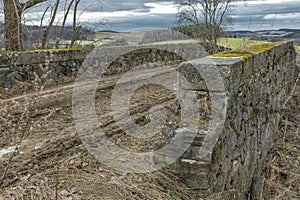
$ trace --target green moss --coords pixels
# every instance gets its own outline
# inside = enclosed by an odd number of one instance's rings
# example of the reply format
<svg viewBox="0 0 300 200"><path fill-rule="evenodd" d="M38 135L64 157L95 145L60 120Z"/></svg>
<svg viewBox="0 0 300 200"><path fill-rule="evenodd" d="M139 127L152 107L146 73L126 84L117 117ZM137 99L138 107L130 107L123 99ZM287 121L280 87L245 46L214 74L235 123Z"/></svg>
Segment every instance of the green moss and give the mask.
<svg viewBox="0 0 300 200"><path fill-rule="evenodd" d="M205 125L208 124L208 121L199 121L200 126L201 125Z"/></svg>
<svg viewBox="0 0 300 200"><path fill-rule="evenodd" d="M87 164L89 167L94 168L97 166L98 162L95 158L87 154L84 154L80 156L81 161Z"/></svg>
<svg viewBox="0 0 300 200"><path fill-rule="evenodd" d="M35 112L37 113L33 113L30 117L34 119L37 118L44 116L49 115L49 112Z"/></svg>
<svg viewBox="0 0 300 200"><path fill-rule="evenodd" d="M71 101L73 100L65 100L67 101L58 102L58 103L53 106L55 107L71 107L73 102Z"/></svg>
<svg viewBox="0 0 300 200"><path fill-rule="evenodd" d="M39 49L35 50L23 51L26 52L33 52L37 53L42 52L63 52L74 51L78 51L87 50L91 48L61 48L59 49Z"/></svg>
<svg viewBox="0 0 300 200"><path fill-rule="evenodd" d="M245 61L249 61L252 56L255 55L262 53L266 51L268 51L274 48L275 46L275 44L260 44L262 45L257 45L251 46L247 48L241 48L237 50L233 51L231 51L219 54L214 54L210 56L213 57L220 57L224 58L233 57L239 57L245 60Z"/></svg>
<svg viewBox="0 0 300 200"><path fill-rule="evenodd" d="M250 57L249 59L245 59L244 66L244 70L245 72L248 71L250 63Z"/></svg>
<svg viewBox="0 0 300 200"><path fill-rule="evenodd" d="M54 52L63 52L76 51L89 50L93 48L90 47L88 48L67 48L51 49L41 49L31 50L19 51L21 52L10 51L0 52L0 54L10 54L25 53L23 52L28 53L37 53Z"/></svg>
<svg viewBox="0 0 300 200"><path fill-rule="evenodd" d="M230 48L231 49L239 49L243 47L243 48L255 45L259 45L267 43L271 43L270 42L264 41L253 40L249 39L235 38L220 38L218 41L218 45Z"/></svg>
<svg viewBox="0 0 300 200"><path fill-rule="evenodd" d="M238 57L242 58L246 60L250 59L252 56L252 54L248 53L242 53L228 52L229 53L218 54L214 54L210 56L213 57L220 57L225 58L234 57Z"/></svg>
<svg viewBox="0 0 300 200"><path fill-rule="evenodd" d="M296 51L299 56L300 54L300 46L295 46Z"/></svg>
<svg viewBox="0 0 300 200"><path fill-rule="evenodd" d="M250 52L254 54L258 54L262 53L266 51L268 51L272 49L277 45L273 44L263 44L261 45L255 45L248 48L246 49Z"/></svg>

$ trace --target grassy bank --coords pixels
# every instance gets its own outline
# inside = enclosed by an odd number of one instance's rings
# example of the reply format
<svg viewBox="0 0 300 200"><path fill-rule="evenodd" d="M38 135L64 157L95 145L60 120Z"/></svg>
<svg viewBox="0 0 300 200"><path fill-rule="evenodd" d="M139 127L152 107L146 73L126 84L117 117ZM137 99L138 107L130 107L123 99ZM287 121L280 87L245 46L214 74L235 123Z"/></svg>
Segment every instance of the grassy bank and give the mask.
<svg viewBox="0 0 300 200"><path fill-rule="evenodd" d="M265 41L253 40L238 38L220 38L218 41L218 45L226 47L233 49L237 49L251 46L256 45L258 45L270 43L271 42ZM298 55L300 55L300 46L295 46L295 48L297 52Z"/></svg>
<svg viewBox="0 0 300 200"><path fill-rule="evenodd" d="M298 55L300 55L300 46L295 46L296 50Z"/></svg>
<svg viewBox="0 0 300 200"><path fill-rule="evenodd" d="M233 49L237 49L251 46L256 45L258 45L270 43L271 42L263 41L253 40L238 38L220 38L218 41L218 45Z"/></svg>
<svg viewBox="0 0 300 200"><path fill-rule="evenodd" d="M85 40L76 41L77 46L78 45L87 46L91 45L98 46L109 43L116 39L126 38L127 39L138 40L136 41L142 40L143 36L145 33L141 32L141 33L136 32L134 33L126 33L104 32L99 32L94 34L94 40L89 40L83 41ZM271 42L265 41L254 40L239 38L220 38L218 41L218 45L226 47L233 49L237 49L251 46L256 45L265 44ZM169 44L184 43L188 43L193 41L191 40L172 40L170 41L165 41L154 43L155 44ZM298 55L300 55L300 46L295 46ZM63 44L70 44L70 41L66 40L67 41L63 41Z"/></svg>

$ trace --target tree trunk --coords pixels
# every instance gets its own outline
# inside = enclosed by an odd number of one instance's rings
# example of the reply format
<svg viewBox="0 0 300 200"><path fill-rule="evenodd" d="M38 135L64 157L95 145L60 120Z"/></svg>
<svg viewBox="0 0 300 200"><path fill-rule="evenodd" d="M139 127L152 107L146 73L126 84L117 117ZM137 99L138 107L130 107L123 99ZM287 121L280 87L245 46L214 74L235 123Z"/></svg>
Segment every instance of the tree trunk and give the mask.
<svg viewBox="0 0 300 200"><path fill-rule="evenodd" d="M66 21L72 5L74 2L74 0L70 0L72 1L70 2L65 14L62 25L61 24L61 28L56 40L55 48L58 48L59 46L60 41L62 37L65 26Z"/></svg>
<svg viewBox="0 0 300 200"><path fill-rule="evenodd" d="M18 51L22 50L22 27L21 20L22 10L20 4L18 0L3 0L4 4L4 19L5 23L4 27L5 39L5 46L7 51Z"/></svg>
<svg viewBox="0 0 300 200"><path fill-rule="evenodd" d="M52 17L51 15L51 20L48 25L46 29L44 31L43 39L42 43L42 47L40 48L44 49L47 48L47 44L49 39L49 35L53 25L56 15L60 1L61 0L56 0L56 3L54 9Z"/></svg>
<svg viewBox="0 0 300 200"><path fill-rule="evenodd" d="M78 6L80 2L80 0L76 0L73 13L73 34L71 39L70 48L72 48L74 46L75 42L78 38L80 34L81 29L80 25L78 28L77 23L77 14Z"/></svg>
<svg viewBox="0 0 300 200"><path fill-rule="evenodd" d="M20 1L18 0L3 0L4 6L4 22L5 46L7 51L19 51L23 49L22 40L22 22L21 24L22 15L23 11L24 11L40 3L47 1L48 0L28 0L28 1L24 3L20 3Z"/></svg>

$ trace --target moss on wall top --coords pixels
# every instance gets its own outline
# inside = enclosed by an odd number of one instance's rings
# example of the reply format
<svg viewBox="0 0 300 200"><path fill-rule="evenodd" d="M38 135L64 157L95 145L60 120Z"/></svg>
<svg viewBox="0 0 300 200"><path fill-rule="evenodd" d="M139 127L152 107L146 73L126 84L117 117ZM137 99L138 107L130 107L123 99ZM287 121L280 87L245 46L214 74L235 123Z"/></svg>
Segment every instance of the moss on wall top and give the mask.
<svg viewBox="0 0 300 200"><path fill-rule="evenodd" d="M0 54L13 54L30 53L40 53L55 52L60 53L61 51L61 53L73 51L78 51L91 50L92 48L90 47L88 48L67 48L51 49L45 49L29 50L22 51L16 52L18 51L8 51L0 52Z"/></svg>
<svg viewBox="0 0 300 200"><path fill-rule="evenodd" d="M32 50L16 52L10 51L12 52L0 52L0 68L3 67L8 67L13 66L30 64L39 63L44 63L47 57L47 56L51 56L51 61L56 62L72 60L81 60L85 58L88 53L93 49L91 48L63 48L61 49L44 49Z"/></svg>
<svg viewBox="0 0 300 200"><path fill-rule="evenodd" d="M247 48L242 48L234 51L224 52L226 53L214 54L210 56L213 57L219 57L223 58L234 57L239 57L245 60L249 60L253 55L256 55L262 53L266 51L272 50L276 45L277 44L264 44L260 45L257 45L251 46Z"/></svg>
<svg viewBox="0 0 300 200"><path fill-rule="evenodd" d="M247 60L251 58L253 54L252 54L248 52L241 52L232 51L224 53L216 54L211 55L211 57L219 57L224 58L235 57L239 57L243 59Z"/></svg>

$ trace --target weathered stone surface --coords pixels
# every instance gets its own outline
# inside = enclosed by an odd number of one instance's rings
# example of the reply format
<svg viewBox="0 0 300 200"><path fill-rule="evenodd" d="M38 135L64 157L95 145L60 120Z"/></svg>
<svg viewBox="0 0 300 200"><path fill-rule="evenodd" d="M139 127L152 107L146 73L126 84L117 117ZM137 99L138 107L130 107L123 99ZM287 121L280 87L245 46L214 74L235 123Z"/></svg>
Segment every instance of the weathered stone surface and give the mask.
<svg viewBox="0 0 300 200"><path fill-rule="evenodd" d="M224 116L224 124L220 134L216 134L212 133L208 126L200 126L199 131L201 133L202 141L195 137L195 141L177 163L177 166L181 164L183 166L174 168L180 171L180 169L188 184L195 189L206 188L219 194L233 195L225 191L232 191L237 194L248 194L240 198L250 198L254 199L261 193L256 188L261 188L262 184L260 176L265 157L272 145L272 136L276 131L280 117L280 113L284 103L290 94L297 78L299 73L299 69L296 64L296 54L291 41L283 44L274 45L274 47L263 50L258 53L251 53L247 56L241 55L242 58L218 55L190 61L181 64L179 68L179 90L181 95L178 95L180 101L188 96L183 94L202 91L206 99L210 99L214 96L220 96L216 104L208 103L209 110L214 110L214 106L219 108L209 114L218 113L222 107L226 106L226 116L221 114L219 118L214 115L215 122L220 121ZM192 177L206 177L203 175L204 169L207 170L207 181L197 179ZM206 166L199 165L195 166L200 160L205 160ZM205 122L214 121L208 114ZM215 78L217 73L216 68L217 68L222 79ZM203 152L207 152L208 157L203 159ZM203 127L209 131L203 131ZM210 136L209 140L204 138ZM186 159L190 161L185 164ZM200 110L202 104L199 103ZM223 87L220 81L223 81ZM218 196L210 196L215 198ZM209 149L209 144L212 145Z"/></svg>
<svg viewBox="0 0 300 200"><path fill-rule="evenodd" d="M35 78L35 73L39 75L43 74L48 73L48 79L56 79L60 77L67 76L75 76L78 69L81 65L86 56L91 50L89 49L72 49L68 50L47 50L33 51L23 52L1 53L0 56L0 65L1 69L9 69L7 70L1 70L0 73L1 83L0 87L11 87L19 81L34 80Z"/></svg>
<svg viewBox="0 0 300 200"><path fill-rule="evenodd" d="M9 68L5 67L7 68L0 68L0 80L2 80L9 71Z"/></svg>
<svg viewBox="0 0 300 200"><path fill-rule="evenodd" d="M24 52L0 53L0 68L10 69L0 71L0 78L2 82L1 86L10 87L16 83L16 79L23 81L35 79L33 72L41 74L41 68L46 68L49 72L47 79L55 79L66 76L69 77L75 77L79 68L84 61L90 65L96 67L100 74L108 75L121 74L131 69L132 67L147 63L153 63L162 61L167 63L177 61L189 60L207 56L208 54L205 48L201 48L200 44L194 43L183 44L179 44L151 45L150 44L135 46L118 46L97 48L93 50L89 49L60 49L40 50ZM107 67L104 72L99 71L99 68L104 68Z"/></svg>
<svg viewBox="0 0 300 200"><path fill-rule="evenodd" d="M200 59L194 60L182 63L179 67L178 71L179 71L181 77L179 80L180 89L191 90L205 91L216 92L224 92L224 88L219 88L219 85L225 85L226 88L232 87L232 84L239 82L240 75L243 62L242 58L215 58L208 57ZM235 82L230 82L233 78ZM224 79L219 79L220 76ZM207 87L210 86L210 88Z"/></svg>

